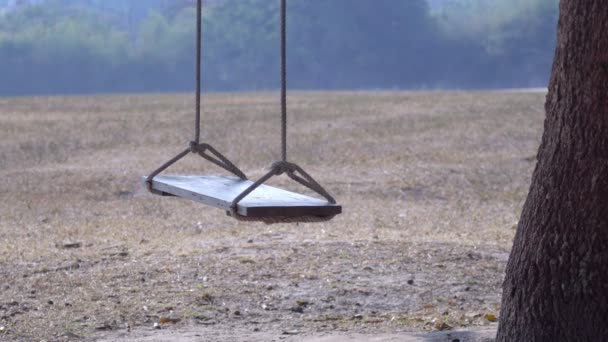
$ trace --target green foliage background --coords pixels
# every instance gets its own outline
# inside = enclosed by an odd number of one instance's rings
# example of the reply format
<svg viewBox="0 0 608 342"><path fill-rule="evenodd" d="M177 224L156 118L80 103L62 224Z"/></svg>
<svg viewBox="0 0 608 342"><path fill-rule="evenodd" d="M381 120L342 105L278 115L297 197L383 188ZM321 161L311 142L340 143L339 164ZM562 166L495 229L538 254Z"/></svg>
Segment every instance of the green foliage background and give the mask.
<svg viewBox="0 0 608 342"><path fill-rule="evenodd" d="M423 0L288 0L289 81L291 87L304 89L426 89L545 86L552 62L558 11L557 0L448 0L440 7L430 6ZM179 91L193 90L195 27L195 12L191 1L141 0L48 0L36 5L25 6L0 14L0 95L118 92ZM276 89L279 83L279 66L278 1L260 0L208 0L204 7L203 72L206 91L223 91Z"/></svg>

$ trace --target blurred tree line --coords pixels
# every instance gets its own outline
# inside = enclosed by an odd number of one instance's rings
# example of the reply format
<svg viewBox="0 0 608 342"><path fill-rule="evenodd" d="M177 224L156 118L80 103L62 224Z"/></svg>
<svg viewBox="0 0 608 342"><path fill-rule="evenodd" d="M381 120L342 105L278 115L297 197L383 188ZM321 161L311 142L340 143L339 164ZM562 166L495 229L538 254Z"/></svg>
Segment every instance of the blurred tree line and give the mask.
<svg viewBox="0 0 608 342"><path fill-rule="evenodd" d="M426 0L289 0L288 41L289 75L290 87L301 89L426 89L544 86L549 76L553 54L558 11L557 0L446 0L441 7L430 7ZM35 5L27 5L0 14L0 95L117 92L181 91L194 89L195 9L191 0L48 0ZM206 0L204 11L203 42L203 75L205 90L221 91L277 89L279 82L279 16L278 1L258 0Z"/></svg>

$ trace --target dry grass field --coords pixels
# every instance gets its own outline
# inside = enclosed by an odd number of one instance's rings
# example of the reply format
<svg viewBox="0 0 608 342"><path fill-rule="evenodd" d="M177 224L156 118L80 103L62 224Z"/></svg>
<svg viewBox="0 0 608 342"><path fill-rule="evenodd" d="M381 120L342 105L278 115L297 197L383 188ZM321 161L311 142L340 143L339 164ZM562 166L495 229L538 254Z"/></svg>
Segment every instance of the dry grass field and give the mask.
<svg viewBox="0 0 608 342"><path fill-rule="evenodd" d="M155 328L179 330L201 328L203 340L239 341L263 333L290 338L328 331L382 332L431 330L490 326L499 309L503 272L533 167L542 129L544 93L420 93L363 92L357 93L297 93L290 95L289 156L319 180L343 205L344 213L327 224L268 224L235 222L221 211L180 199L152 196L144 190L140 178L186 147L193 134L192 95L103 96L0 99L0 340L90 340L154 334ZM260 176L279 155L278 97L271 93L204 96L203 136L252 176ZM220 170L193 154L166 173L221 174ZM274 184L298 189L284 177L275 179Z"/></svg>

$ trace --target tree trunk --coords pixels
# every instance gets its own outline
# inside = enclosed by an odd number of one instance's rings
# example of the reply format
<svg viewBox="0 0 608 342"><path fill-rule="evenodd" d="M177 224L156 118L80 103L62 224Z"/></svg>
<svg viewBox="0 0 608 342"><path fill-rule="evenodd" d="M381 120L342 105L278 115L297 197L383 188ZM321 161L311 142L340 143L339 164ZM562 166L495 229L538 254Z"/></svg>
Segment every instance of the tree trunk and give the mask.
<svg viewBox="0 0 608 342"><path fill-rule="evenodd" d="M523 209L506 272L497 341L608 341L608 0L561 0L557 47L546 105L545 127L529 194Z"/></svg>

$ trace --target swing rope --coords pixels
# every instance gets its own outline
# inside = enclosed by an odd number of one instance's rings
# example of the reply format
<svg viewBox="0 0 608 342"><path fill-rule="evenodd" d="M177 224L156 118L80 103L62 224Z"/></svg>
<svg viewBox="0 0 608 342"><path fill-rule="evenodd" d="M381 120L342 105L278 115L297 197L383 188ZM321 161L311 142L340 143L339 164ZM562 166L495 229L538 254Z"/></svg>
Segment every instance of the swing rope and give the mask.
<svg viewBox="0 0 608 342"><path fill-rule="evenodd" d="M238 203L254 190L274 176L285 174L290 178L320 195L326 199L330 204L336 204L335 199L311 176L298 165L287 161L287 50L287 11L286 0L281 0L280 19L281 42L280 46L281 62L281 160L273 163L269 171L240 194L232 201L231 208L229 215L243 221L262 221L268 223L299 222L321 222L330 220L334 216L324 217L311 216L288 218L283 217L275 218L262 218L258 219L245 217L237 213Z"/></svg>
<svg viewBox="0 0 608 342"><path fill-rule="evenodd" d="M196 102L195 125L195 133L194 142L199 145L200 142L200 131L201 109L201 86L202 82L201 80L202 40L202 1L197 1L197 22L196 35L197 39L196 50Z"/></svg>
<svg viewBox="0 0 608 342"><path fill-rule="evenodd" d="M287 69L286 62L287 58L286 51L286 31L287 27L286 20L287 16L286 11L286 0L281 0L281 50L281 151L282 161L286 163L287 161Z"/></svg>
<svg viewBox="0 0 608 342"><path fill-rule="evenodd" d="M195 125L194 140L190 142L189 147L152 172L146 179L146 185L149 192L156 194L162 194L152 188L152 184L153 178L178 161L190 153L194 153L244 180L248 179L246 175L233 163L210 144L200 142L201 100L201 82L202 38L202 0L197 0L197 21L196 36L197 40L196 47L196 92Z"/></svg>

